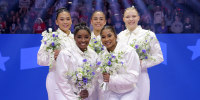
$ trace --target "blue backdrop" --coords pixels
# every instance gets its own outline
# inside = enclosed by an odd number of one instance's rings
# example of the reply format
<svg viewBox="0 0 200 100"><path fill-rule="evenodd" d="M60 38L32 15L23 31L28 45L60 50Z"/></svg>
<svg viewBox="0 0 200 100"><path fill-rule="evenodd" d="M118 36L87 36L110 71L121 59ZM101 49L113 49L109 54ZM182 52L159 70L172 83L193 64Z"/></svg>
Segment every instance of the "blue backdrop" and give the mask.
<svg viewBox="0 0 200 100"><path fill-rule="evenodd" d="M150 75L151 85L150 100L199 100L200 88L200 34L158 34L157 37L160 42L164 57L164 61L163 63L148 69ZM37 66L37 53L42 39L41 35L35 34L0 34L0 100L47 100L47 94L45 84L46 77L48 72L48 66Z"/></svg>

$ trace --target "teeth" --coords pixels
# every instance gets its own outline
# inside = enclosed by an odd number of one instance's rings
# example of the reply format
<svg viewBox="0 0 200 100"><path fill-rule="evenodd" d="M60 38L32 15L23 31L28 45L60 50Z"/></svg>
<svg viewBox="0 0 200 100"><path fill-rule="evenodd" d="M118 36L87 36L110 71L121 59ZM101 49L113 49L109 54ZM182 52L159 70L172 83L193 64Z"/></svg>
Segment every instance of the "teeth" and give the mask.
<svg viewBox="0 0 200 100"><path fill-rule="evenodd" d="M95 25L99 27L102 25Z"/></svg>
<svg viewBox="0 0 200 100"><path fill-rule="evenodd" d="M68 27L68 25L64 25L64 27Z"/></svg>
<svg viewBox="0 0 200 100"><path fill-rule="evenodd" d="M111 44L111 42L107 42L104 44L109 45Z"/></svg>
<svg viewBox="0 0 200 100"><path fill-rule="evenodd" d="M134 22L130 22L129 24L134 24Z"/></svg>
<svg viewBox="0 0 200 100"><path fill-rule="evenodd" d="M86 45L86 43L81 43L82 46Z"/></svg>

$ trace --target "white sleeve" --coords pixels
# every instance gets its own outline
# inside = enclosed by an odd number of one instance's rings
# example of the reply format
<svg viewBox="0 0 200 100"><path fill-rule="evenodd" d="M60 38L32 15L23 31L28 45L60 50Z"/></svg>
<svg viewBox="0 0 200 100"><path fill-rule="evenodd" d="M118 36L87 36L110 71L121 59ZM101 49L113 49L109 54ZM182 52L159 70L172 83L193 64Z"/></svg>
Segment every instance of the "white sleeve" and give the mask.
<svg viewBox="0 0 200 100"><path fill-rule="evenodd" d="M125 55L126 65L126 73L113 75L110 75L110 79L109 81L108 88L112 91L119 93L123 93L133 90L135 88L137 81L138 83L138 78L140 71L140 64L139 57L135 50L131 50L130 52Z"/></svg>
<svg viewBox="0 0 200 100"><path fill-rule="evenodd" d="M44 44L42 43L38 52L37 57L37 61L38 65L44 66L48 66L49 64L49 55L47 51L45 49L47 48L44 48Z"/></svg>
<svg viewBox="0 0 200 100"><path fill-rule="evenodd" d="M73 67L72 63L70 59L70 56L66 55L62 50L58 56L56 64L56 82L59 88L66 99L67 100L76 100L77 98L72 89L72 86L70 85L66 76L66 74L70 69L71 68Z"/></svg>
<svg viewBox="0 0 200 100"><path fill-rule="evenodd" d="M124 36L125 32L123 31L121 31L117 36L117 41L123 43L125 39Z"/></svg>
<svg viewBox="0 0 200 100"><path fill-rule="evenodd" d="M162 61L163 63L163 55L161 49L160 44L154 33L152 35L154 39L153 40L150 44L151 48L150 52L151 56L154 60L150 59L143 59L141 65L142 69L144 69L160 64Z"/></svg>

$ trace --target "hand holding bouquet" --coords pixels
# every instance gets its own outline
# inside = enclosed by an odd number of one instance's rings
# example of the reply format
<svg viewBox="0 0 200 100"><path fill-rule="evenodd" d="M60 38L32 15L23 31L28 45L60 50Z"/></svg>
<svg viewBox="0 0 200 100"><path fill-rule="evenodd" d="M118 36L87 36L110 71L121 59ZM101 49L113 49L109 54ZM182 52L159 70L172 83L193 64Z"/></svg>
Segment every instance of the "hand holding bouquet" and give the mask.
<svg viewBox="0 0 200 100"><path fill-rule="evenodd" d="M77 95L79 95L79 99L80 99L86 95L84 91L90 89L88 88L92 88L92 81L95 75L95 73L92 66L87 60L88 59L83 59L83 65L78 67L76 71L71 73L67 72L69 73L66 73L69 78L67 79L72 80L70 81L74 84L75 90L74 88L74 93Z"/></svg>
<svg viewBox="0 0 200 100"><path fill-rule="evenodd" d="M105 82L109 82L108 78L109 79L108 73L110 75L117 74L117 72L118 72L120 68L125 67L124 65L124 61L122 59L122 55L125 53L121 52L117 52L119 53L109 53L101 56L101 62L100 60L97 64L97 66L100 66L97 68L97 72L101 72L102 73L104 77L104 81L101 85L101 88L104 90L106 90L107 86L107 83Z"/></svg>
<svg viewBox="0 0 200 100"><path fill-rule="evenodd" d="M140 60L147 59L154 59L152 58L151 57L150 52L151 48L150 44L154 39L154 37L151 37L149 31L148 32L144 38L144 39L141 40L133 39L132 43L129 45L136 49L136 51L139 56Z"/></svg>
<svg viewBox="0 0 200 100"><path fill-rule="evenodd" d="M47 31L45 31L42 33L43 39L41 41L44 45L45 50L49 53L49 58L50 56L49 63L49 67L52 68L53 67L52 64L55 59L54 60L54 56L55 52L53 51L57 50L61 49L60 48L62 37L58 32L52 32L52 30L53 29L49 28L47 33Z"/></svg>

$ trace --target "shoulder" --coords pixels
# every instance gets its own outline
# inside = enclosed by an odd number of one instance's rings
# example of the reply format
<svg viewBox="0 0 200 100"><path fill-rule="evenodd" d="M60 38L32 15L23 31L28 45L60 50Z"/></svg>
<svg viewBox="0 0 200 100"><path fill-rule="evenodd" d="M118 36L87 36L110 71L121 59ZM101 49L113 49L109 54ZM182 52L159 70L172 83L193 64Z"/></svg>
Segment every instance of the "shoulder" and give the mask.
<svg viewBox="0 0 200 100"><path fill-rule="evenodd" d="M134 57L138 57L139 59L137 52L136 54L136 50L132 47L128 45L124 44L121 44L120 49L118 52L123 52L123 55L124 59L128 60L129 59L133 58Z"/></svg>
<svg viewBox="0 0 200 100"><path fill-rule="evenodd" d="M71 30L69 36L72 38L74 38L74 34L71 33Z"/></svg>
<svg viewBox="0 0 200 100"><path fill-rule="evenodd" d="M127 34L127 29L122 31L117 35L119 36L123 36L126 32Z"/></svg>
<svg viewBox="0 0 200 100"><path fill-rule="evenodd" d="M72 51L74 51L72 47L66 49L62 49L59 54L60 55L66 56L70 56L71 57L74 52Z"/></svg>
<svg viewBox="0 0 200 100"><path fill-rule="evenodd" d="M88 53L92 56L97 57L97 53L92 49L88 47Z"/></svg>
<svg viewBox="0 0 200 100"><path fill-rule="evenodd" d="M123 40L127 38L126 35L128 33L127 29L125 30L120 32L117 36L118 41L125 41Z"/></svg>
<svg viewBox="0 0 200 100"><path fill-rule="evenodd" d="M118 46L119 50L117 51L121 51L125 53L129 53L130 52L135 51L135 49L131 47L131 46L124 43L118 43L119 48Z"/></svg>
<svg viewBox="0 0 200 100"><path fill-rule="evenodd" d="M126 51L126 53L135 52L136 52L134 48L129 45L125 45Z"/></svg>
<svg viewBox="0 0 200 100"><path fill-rule="evenodd" d="M139 57L135 49L132 47L128 45L124 45L124 55L125 59L129 59L133 57L138 57L139 59Z"/></svg>
<svg viewBox="0 0 200 100"><path fill-rule="evenodd" d="M142 30L140 31L146 35L148 35L152 37L156 37L155 33L153 31L144 29L140 29Z"/></svg>

